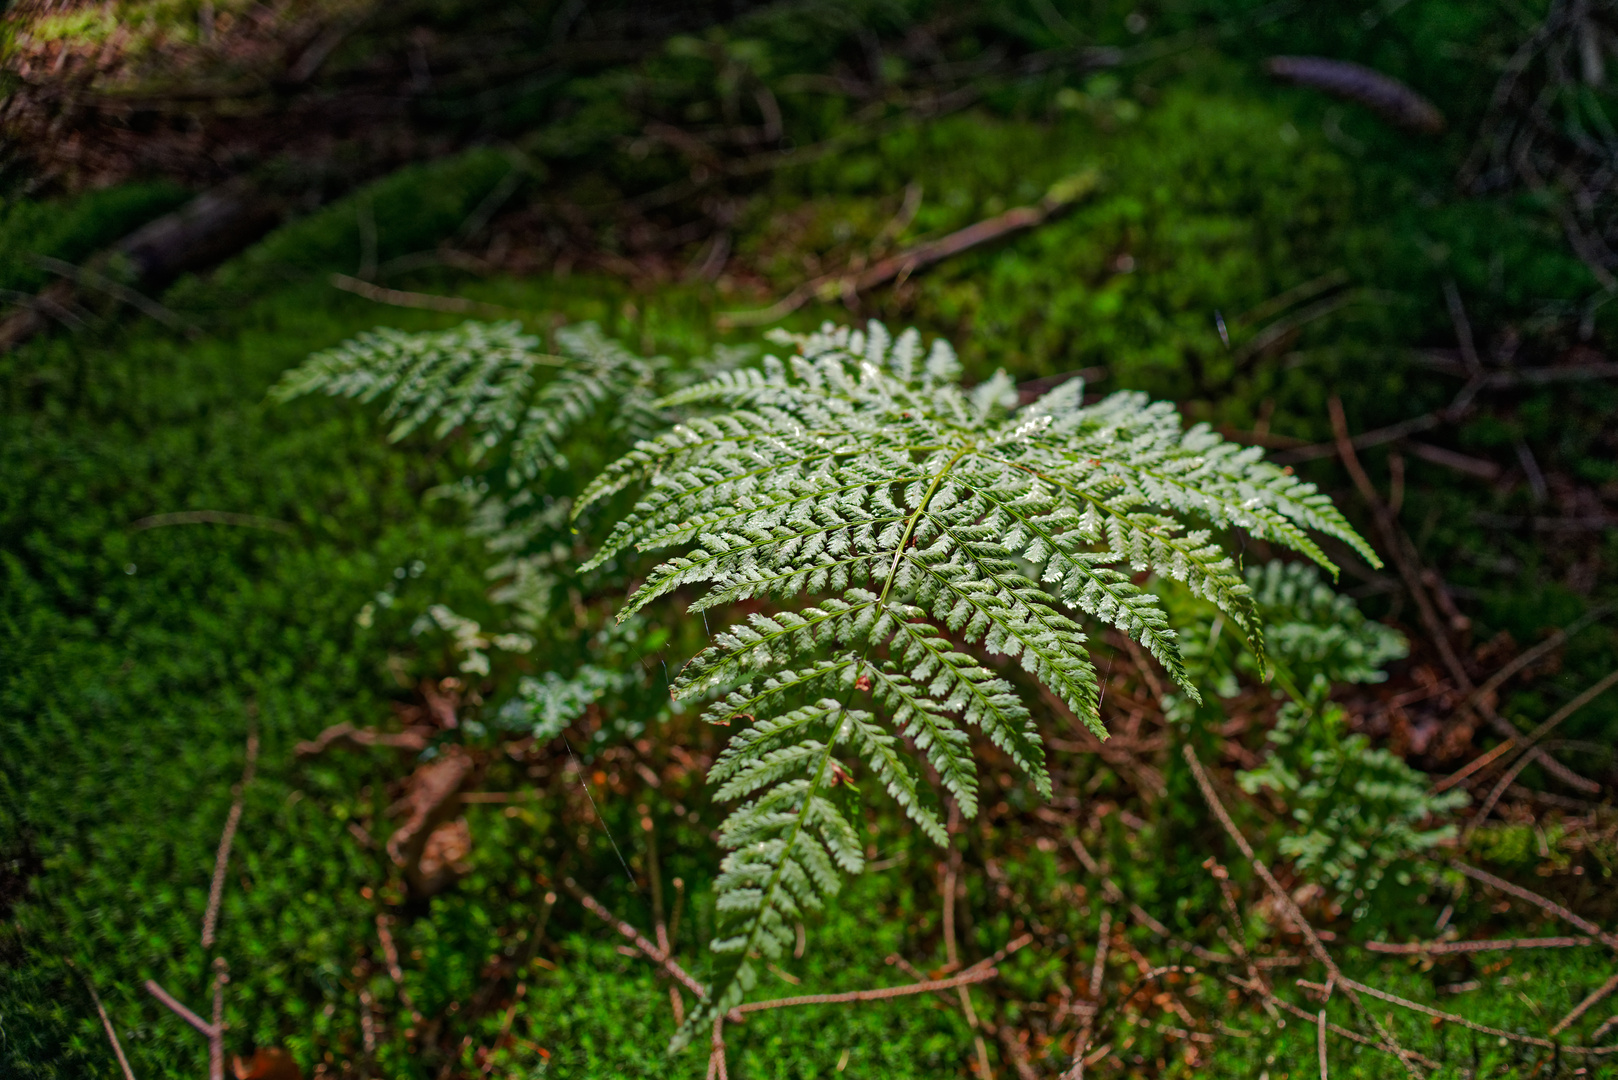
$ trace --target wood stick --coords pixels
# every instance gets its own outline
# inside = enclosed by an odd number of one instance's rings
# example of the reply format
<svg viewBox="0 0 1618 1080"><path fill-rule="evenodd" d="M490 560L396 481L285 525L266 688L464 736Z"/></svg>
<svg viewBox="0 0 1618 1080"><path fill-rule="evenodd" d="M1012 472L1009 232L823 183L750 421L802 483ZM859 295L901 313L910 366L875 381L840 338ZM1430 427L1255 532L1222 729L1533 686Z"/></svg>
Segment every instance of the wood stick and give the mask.
<svg viewBox="0 0 1618 1080"><path fill-rule="evenodd" d="M1544 938L1499 939L1464 941L1435 941L1406 943L1402 944L1371 941L1364 943L1368 951L1386 954L1407 955L1466 953L1502 950L1577 947L1599 944L1598 939L1591 937L1548 937Z"/></svg>
<svg viewBox="0 0 1618 1080"><path fill-rule="evenodd" d="M237 788L218 847L208 902L202 926L201 943L204 949L211 948L214 943L218 916L231 848L243 812L245 793L253 778L259 749L259 739L255 728L250 728L247 739L246 759L242 776Z"/></svg>
<svg viewBox="0 0 1618 1080"><path fill-rule="evenodd" d="M1549 1032L1553 1037L1558 1035L1593 1007L1618 989L1618 974L1614 974L1605 983L1590 994L1557 1023Z"/></svg>
<svg viewBox="0 0 1618 1080"><path fill-rule="evenodd" d="M144 985L149 992L178 1016L206 1037L211 1037L212 1033L211 1025L182 1004L153 980L147 979Z"/></svg>
<svg viewBox="0 0 1618 1080"><path fill-rule="evenodd" d="M630 924L619 919L569 877L563 879L563 887L585 907L634 943L637 948L650 959L657 963L689 989L701 1000L706 1000L708 996L706 988L683 970L679 964Z"/></svg>
<svg viewBox="0 0 1618 1080"><path fill-rule="evenodd" d="M1338 452L1360 493L1371 509L1385 546L1417 608L1422 622L1456 685L1471 697L1475 687L1449 640L1448 634L1423 585L1414 554L1407 546L1408 542L1376 492L1375 487L1359 462L1348 429L1340 398L1334 395L1327 401ZM1600 791L1600 786L1580 776L1541 750L1534 749L1535 760L1566 782L1587 791ZM1480 702L1475 707L1496 730L1515 740L1519 733L1511 723ZM1463 714L1471 709L1463 705Z"/></svg>
<svg viewBox="0 0 1618 1080"><path fill-rule="evenodd" d="M901 284L915 272L980 245L1038 226L1081 200L1097 188L1100 175L1089 169L1055 186L1038 204L1014 208L961 229L936 240L919 244L862 270L851 269L818 277L798 286L781 299L763 309L725 313L718 318L719 325L726 328L767 324L781 319L818 296L845 298L895 280Z"/></svg>
<svg viewBox="0 0 1618 1080"><path fill-rule="evenodd" d="M1304 937L1311 951L1327 970L1333 981L1344 987L1354 1005L1367 1017L1388 1050L1396 1055L1413 1077L1421 1075L1393 1036L1363 1004L1323 945L1312 926L1304 917L1289 893L1282 887L1264 863L1259 860L1245 837L1236 826L1219 799L1205 770L1192 747L1187 744L1182 747L1183 754L1205 799L1223 827L1264 882L1282 911Z"/></svg>
<svg viewBox="0 0 1618 1080"><path fill-rule="evenodd" d="M90 994L111 1044L125 1080L134 1080L133 1073L114 1028L99 996L88 976L81 971L81 978ZM69 965L74 966L70 960Z"/></svg>
<svg viewBox="0 0 1618 1080"><path fill-rule="evenodd" d="M1533 904L1575 926L1618 952L1618 936L1604 932L1600 927L1550 899L1477 868L1456 860L1451 863L1452 867L1468 877Z"/></svg>
<svg viewBox="0 0 1618 1080"><path fill-rule="evenodd" d="M224 1060L223 1037L224 1026L223 1011L223 987L229 980L226 962L223 957L216 957L214 963L215 972L213 981L212 1008L213 1019L208 1037L209 1047L209 1080L224 1080Z"/></svg>
<svg viewBox="0 0 1618 1080"><path fill-rule="evenodd" d="M1575 712L1618 682L1618 670L1614 670L1565 705L1523 738L1502 744L1485 756L1502 757L1508 750L1520 748L1525 754L1502 778L1492 790L1465 830L1463 842L1488 815L1505 791L1525 767L1536 759L1528 751L1535 749L1537 743Z"/></svg>
<svg viewBox="0 0 1618 1080"><path fill-rule="evenodd" d="M950 990L994 979L1000 974L997 967L975 967L957 975L944 979L879 988L838 993L819 994L746 1002L731 1010L731 1014L741 1014L778 1008L819 1004L835 1004L882 1000L921 993Z"/></svg>
<svg viewBox="0 0 1618 1080"><path fill-rule="evenodd" d="M1227 974L1226 979L1234 984L1259 996L1265 1003L1286 1011L1306 1021L1315 1022L1317 1016L1292 1003L1276 997L1260 984L1257 988L1236 976ZM1328 1022L1327 1029L1329 1033L1386 1053L1392 1053L1383 1045L1359 1033ZM1442 1067L1441 1063L1425 1057L1414 1051L1402 1051L1409 1059L1436 1071Z"/></svg>
<svg viewBox="0 0 1618 1080"><path fill-rule="evenodd" d="M462 298L419 293L382 287L346 274L334 273L329 280L334 287L353 293L371 301L393 306L450 313L473 313L497 316L512 316L520 313L506 307Z"/></svg>

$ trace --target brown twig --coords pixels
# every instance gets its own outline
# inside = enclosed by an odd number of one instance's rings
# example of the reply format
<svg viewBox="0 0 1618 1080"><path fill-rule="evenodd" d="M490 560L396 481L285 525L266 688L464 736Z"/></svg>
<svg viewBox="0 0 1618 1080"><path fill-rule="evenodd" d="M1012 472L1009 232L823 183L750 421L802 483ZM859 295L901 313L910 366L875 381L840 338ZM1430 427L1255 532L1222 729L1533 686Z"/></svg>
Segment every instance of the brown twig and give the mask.
<svg viewBox="0 0 1618 1080"><path fill-rule="evenodd" d="M1618 936L1606 932L1589 920L1574 913L1565 907L1541 895L1458 860L1451 863L1452 867L1465 875L1479 882L1535 905L1576 927L1618 952Z"/></svg>
<svg viewBox="0 0 1618 1080"><path fill-rule="evenodd" d="M243 773L237 788L218 847L207 907L202 925L201 942L204 949L211 948L214 942L228 862L234 838L243 812L245 793L253 778L259 749L259 739L255 728L250 728L246 745L246 757Z"/></svg>
<svg viewBox="0 0 1618 1080"><path fill-rule="evenodd" d="M408 308L453 313L473 313L497 316L512 316L520 313L506 307L457 297L451 297L386 288L345 274L333 273L329 280L334 287L350 292L377 303Z"/></svg>
<svg viewBox="0 0 1618 1080"><path fill-rule="evenodd" d="M1527 765L1536 759L1530 752L1541 739L1584 705L1618 683L1618 670L1615 670L1588 688L1525 736L1502 744L1485 757L1499 758L1512 749L1521 749L1525 754L1501 779L1491 791L1469 823L1463 835L1463 842L1488 815L1505 791Z"/></svg>
<svg viewBox="0 0 1618 1080"><path fill-rule="evenodd" d="M91 996L110 1042L125 1080L134 1080L134 1075L110 1019L94 986L87 975L80 971L81 978ZM69 965L74 966L70 960Z"/></svg>
<svg viewBox="0 0 1618 1080"><path fill-rule="evenodd" d="M1549 937L1545 938L1500 939L1464 941L1437 941L1405 943L1401 944L1373 941L1368 941L1364 944L1368 951L1396 955L1448 954L1525 949L1578 947L1599 944L1598 939L1591 937Z"/></svg>
<svg viewBox="0 0 1618 1080"><path fill-rule="evenodd" d="M136 531L169 526L193 524L218 524L250 528L260 528L290 534L294 532L293 526L281 520L255 515L209 510L197 510L166 513L147 516L137 520L130 527Z"/></svg>
<svg viewBox="0 0 1618 1080"><path fill-rule="evenodd" d="M413 1023L421 1024L422 1016L415 1008L410 995L404 984L404 976L400 962L398 950L389 926L390 916L380 913L375 917L379 941L383 950L384 960L390 977L395 984L400 1002L409 1010Z"/></svg>
<svg viewBox="0 0 1618 1080"><path fill-rule="evenodd" d="M213 982L213 1009L214 1021L210 1024L181 1003L153 980L147 980L144 985L149 992L179 1017L194 1028L209 1041L209 1080L224 1080L223 1029L223 984L229 980L222 957L215 960L215 976Z"/></svg>
<svg viewBox="0 0 1618 1080"><path fill-rule="evenodd" d="M1618 974L1614 974L1600 987L1593 991L1550 1029L1551 1037L1558 1035L1581 1017L1591 1008L1605 999L1618 989Z"/></svg>
<svg viewBox="0 0 1618 1080"><path fill-rule="evenodd" d="M1312 1023L1317 1022L1317 1016L1292 1003L1276 997L1263 985L1254 986L1234 975L1227 975L1226 979L1239 987L1257 995L1267 1004L1288 1012L1299 1018ZM1392 1053L1387 1047L1359 1033L1328 1022L1327 1027L1328 1032L1367 1047L1387 1053ZM1435 1071L1441 1069L1443 1064L1413 1051L1406 1050L1401 1053L1410 1060Z"/></svg>
<svg viewBox="0 0 1618 1080"><path fill-rule="evenodd" d="M676 961L638 931L634 926L616 917L603 905L579 886L571 877L563 879L563 888L584 906L627 938L647 957L657 963L689 989L701 1000L706 1000L708 995L705 987L684 971Z"/></svg>
<svg viewBox="0 0 1618 1080"><path fill-rule="evenodd" d="M1315 958L1326 968L1333 982L1343 986L1351 1001L1369 1021L1389 1051L1395 1054L1413 1076L1421 1076L1392 1034L1361 1002L1354 986L1350 985L1324 946L1311 924L1304 917L1289 893L1282 887L1265 864L1259 860L1245 837L1235 825L1213 787L1210 779L1192 747L1187 744L1182 747L1182 752L1205 799L1225 830L1263 881L1280 909L1301 933Z"/></svg>
<svg viewBox="0 0 1618 1080"><path fill-rule="evenodd" d="M894 280L901 284L915 272L983 244L1041 225L1093 192L1099 184L1099 174L1092 168L1058 183L1038 204L1014 208L932 241L922 243L861 270L851 269L821 276L798 286L779 300L763 309L725 313L717 319L722 328L763 325L779 320L818 296L827 298L848 297Z"/></svg>
<svg viewBox="0 0 1618 1080"><path fill-rule="evenodd" d="M731 1019L738 1019L740 1014L792 1006L823 1004L837 1004L880 1000L936 991L947 991L994 979L999 975L998 967L975 967L945 979L906 984L898 986L837 993L817 994L746 1002L730 1010Z"/></svg>
<svg viewBox="0 0 1618 1080"><path fill-rule="evenodd" d="M722 1035L724 1016L715 1016L713 1023L707 1080L728 1080L728 1073L725 1043Z"/></svg>
<svg viewBox="0 0 1618 1080"><path fill-rule="evenodd" d="M1063 1074L1062 1080L1083 1080L1090 1043L1093 1037L1095 1019L1100 1007L1107 955L1109 950L1112 921L1111 910L1102 909L1096 952L1089 982L1089 1002L1086 1009L1083 1023L1075 1044L1074 1059L1068 1071Z"/></svg>

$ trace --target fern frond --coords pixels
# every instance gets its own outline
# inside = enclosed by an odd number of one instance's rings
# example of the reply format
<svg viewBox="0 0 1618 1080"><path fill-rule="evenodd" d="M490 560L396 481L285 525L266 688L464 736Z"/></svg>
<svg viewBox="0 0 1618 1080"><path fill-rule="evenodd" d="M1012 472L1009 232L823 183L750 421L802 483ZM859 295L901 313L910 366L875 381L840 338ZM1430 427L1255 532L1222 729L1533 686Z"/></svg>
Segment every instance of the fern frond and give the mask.
<svg viewBox="0 0 1618 1080"><path fill-rule="evenodd" d="M388 437L396 441L433 421L436 439L462 427L473 432L474 461L504 443L508 452L507 481L514 486L549 469L567 467L561 444L584 423L597 419L604 406L611 405L611 417L605 428L633 443L662 426L653 378L664 362L636 357L588 322L556 331L557 353L545 353L538 338L524 333L517 322L492 324L470 321L450 330L414 333L382 328L315 355L283 376L270 395L281 401L318 391L368 402L387 396L384 418L394 422Z"/></svg>
<svg viewBox="0 0 1618 1080"><path fill-rule="evenodd" d="M1373 556L1324 496L1202 426L1184 431L1174 407L1125 392L1086 407L1079 385L1066 383L1022 410L1003 375L963 392L953 351L940 341L925 353L914 330L896 338L874 322L865 331L833 327L789 340L798 353L751 370L726 371L656 402L659 407L713 409L639 445L604 471L575 503L574 515L636 482L646 487L638 504L617 522L589 566L640 551L675 549L628 599L624 615L677 590L689 590L693 612L768 597L778 605L721 629L671 686L678 699L718 694L705 715L712 723L743 723L712 770L718 798L744 800L725 823L714 991L686 1022L678 1044L736 1005L754 982L753 958L778 955L800 913L818 907L862 861L855 834L826 792L848 774L842 758L859 758L926 835L944 840L937 816L924 801L906 745L925 757L965 814L977 810L977 784L967 731L975 728L1014 760L1044 794L1050 792L1037 725L1014 685L989 666L992 655L1016 662L1103 738L1098 686L1079 616L1101 619L1142 643L1194 696L1168 616L1131 576L1150 572L1178 580L1225 611L1260 657L1264 640L1252 588L1212 530L1238 529L1329 564L1308 530L1331 534Z"/></svg>

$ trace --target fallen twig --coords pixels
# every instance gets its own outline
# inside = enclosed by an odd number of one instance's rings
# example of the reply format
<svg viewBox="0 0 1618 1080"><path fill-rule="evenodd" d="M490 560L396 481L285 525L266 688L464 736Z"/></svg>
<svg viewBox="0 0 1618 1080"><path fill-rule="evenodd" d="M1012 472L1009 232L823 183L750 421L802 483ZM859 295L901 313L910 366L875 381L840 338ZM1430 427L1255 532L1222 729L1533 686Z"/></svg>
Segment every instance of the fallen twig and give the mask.
<svg viewBox="0 0 1618 1080"><path fill-rule="evenodd" d="M878 1000L942 990L950 990L990 980L1000 975L997 967L975 967L949 978L882 988L836 993L807 995L785 998L746 1002L729 1011L733 1019L739 1014L777 1008L816 1004L834 1004Z"/></svg>
<svg viewBox="0 0 1618 1080"><path fill-rule="evenodd" d="M1182 747L1183 754L1204 797L1227 833L1266 885L1280 909L1301 933L1313 954L1327 970L1333 982L1342 985L1353 1003L1369 1021L1388 1050L1395 1054L1413 1076L1421 1076L1392 1034L1361 1002L1354 987L1350 986L1311 925L1304 917L1289 893L1282 887L1265 864L1257 858L1251 846L1229 816L1193 748L1188 743Z"/></svg>
<svg viewBox="0 0 1618 1080"><path fill-rule="evenodd" d="M1298 85L1321 90L1366 106L1399 126L1428 135L1440 133L1445 125L1444 117L1434 104L1402 82L1360 64L1315 56L1275 56L1266 61L1265 68L1272 76Z"/></svg>
<svg viewBox="0 0 1618 1080"><path fill-rule="evenodd" d="M234 838L243 812L245 793L253 778L259 747L259 739L255 728L250 728L246 745L246 757L242 777L237 787L216 854L216 864L210 888L209 898L202 925L201 943L205 950L213 945L228 862Z"/></svg>
<svg viewBox="0 0 1618 1080"><path fill-rule="evenodd" d="M1535 905L1573 925L1618 952L1618 936L1605 932L1597 925L1550 899L1477 868L1457 860L1451 863L1452 867L1470 878Z"/></svg>
<svg viewBox="0 0 1618 1080"><path fill-rule="evenodd" d="M589 910L634 943L637 948L650 959L657 963L689 989L701 1000L706 1000L708 995L705 987L684 971L676 961L643 935L632 925L616 917L604 906L569 877L563 879L563 888Z"/></svg>
<svg viewBox="0 0 1618 1080"><path fill-rule="evenodd" d="M1598 939L1591 937L1549 937L1543 938L1497 939L1462 941L1439 941L1400 943L1369 941L1364 944L1368 951L1396 955L1450 954L1525 949L1577 947L1599 944Z"/></svg>
<svg viewBox="0 0 1618 1080"><path fill-rule="evenodd" d="M81 978L91 996L110 1042L125 1080L134 1080L134 1075L110 1019L94 986L87 975L81 971ZM75 966L72 961L68 960L69 966Z"/></svg>
<svg viewBox="0 0 1618 1080"><path fill-rule="evenodd" d="M512 316L520 313L502 306L462 298L420 293L382 287L347 274L333 273L329 280L334 287L350 292L372 301L393 306L453 313L474 313L501 316Z"/></svg>
<svg viewBox="0 0 1618 1080"><path fill-rule="evenodd" d="M717 320L721 327L755 326L775 322L816 298L849 297L894 280L901 284L917 271L983 244L1041 225L1093 192L1099 184L1100 175L1093 167L1057 183L1036 205L1015 208L877 262L869 268L822 275L795 288L780 300L760 310L724 313Z"/></svg>
<svg viewBox="0 0 1618 1080"><path fill-rule="evenodd" d="M1584 691L1525 736L1501 744L1485 755L1485 765L1515 749L1521 749L1525 753L1512 769L1508 770L1491 791L1469 823L1463 835L1463 841L1484 821L1499 799L1524 768L1536 759L1529 753L1541 739L1584 705L1618 683L1618 670L1615 670Z"/></svg>
<svg viewBox="0 0 1618 1080"><path fill-rule="evenodd" d="M294 532L293 526L286 522L264 516L209 510L175 512L152 515L139 519L132 524L131 528L137 531L161 527L192 524L218 524L252 528L260 528L290 534Z"/></svg>
<svg viewBox="0 0 1618 1080"><path fill-rule="evenodd" d="M1600 987L1593 991L1557 1023L1550 1031L1551 1036L1558 1035L1587 1012L1591 1008L1618 990L1618 974L1614 974Z"/></svg>

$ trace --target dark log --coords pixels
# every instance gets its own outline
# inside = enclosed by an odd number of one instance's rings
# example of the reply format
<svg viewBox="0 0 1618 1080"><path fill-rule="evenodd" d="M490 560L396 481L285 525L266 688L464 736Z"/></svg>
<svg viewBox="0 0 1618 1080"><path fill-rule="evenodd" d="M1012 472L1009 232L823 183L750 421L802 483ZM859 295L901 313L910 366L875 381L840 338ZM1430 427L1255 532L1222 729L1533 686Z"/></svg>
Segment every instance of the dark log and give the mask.
<svg viewBox="0 0 1618 1080"><path fill-rule="evenodd" d="M1266 70L1274 77L1298 85L1323 90L1336 96L1364 105L1401 127L1424 134L1438 134L1445 126L1444 117L1434 104L1402 82L1360 64L1320 57L1300 56L1275 56L1265 62Z"/></svg>

